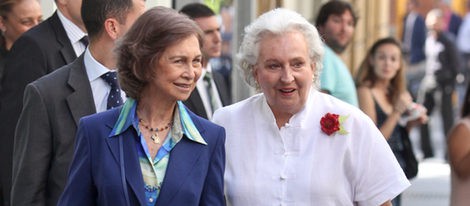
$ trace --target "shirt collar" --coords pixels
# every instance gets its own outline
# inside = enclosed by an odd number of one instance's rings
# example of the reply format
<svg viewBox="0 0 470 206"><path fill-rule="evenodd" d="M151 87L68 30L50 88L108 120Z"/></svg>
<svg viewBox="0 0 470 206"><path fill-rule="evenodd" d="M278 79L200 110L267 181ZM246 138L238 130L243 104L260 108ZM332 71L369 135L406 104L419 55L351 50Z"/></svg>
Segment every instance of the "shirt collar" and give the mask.
<svg viewBox="0 0 470 206"><path fill-rule="evenodd" d="M110 69L109 69L96 60L91 53L92 52L88 49L90 48L88 46L84 54L84 63L88 78L90 82L98 78L104 74L110 71Z"/></svg>
<svg viewBox="0 0 470 206"><path fill-rule="evenodd" d="M315 99L317 95L318 91L312 86L309 90L307 99L305 103L300 110L291 117L287 123L288 124L292 126L299 127L303 127L307 126L312 123L304 121L302 121L306 119L312 108L312 107L308 105L315 105ZM276 129L277 127L276 119L267 101L267 98L265 94L261 94L264 96L261 103L261 110L264 115L265 115L265 119L270 119L272 125L276 125Z"/></svg>
<svg viewBox="0 0 470 206"><path fill-rule="evenodd" d="M57 13L60 20L61 21L64 28L68 37L72 43L72 44L78 42L82 37L86 35L86 33L84 32L76 25L62 14L60 10L57 10Z"/></svg>
<svg viewBox="0 0 470 206"><path fill-rule="evenodd" d="M204 70L204 71L208 72L212 72L212 67L210 63L211 62L209 62Z"/></svg>
<svg viewBox="0 0 470 206"><path fill-rule="evenodd" d="M128 98L122 108L118 119L111 132L108 137L112 138L113 137L123 133L126 130L133 125L133 121L136 117L136 111L137 101L131 98ZM177 105L180 118L180 124L183 132L187 138L195 142L205 145L207 144L199 132L182 102L177 100Z"/></svg>

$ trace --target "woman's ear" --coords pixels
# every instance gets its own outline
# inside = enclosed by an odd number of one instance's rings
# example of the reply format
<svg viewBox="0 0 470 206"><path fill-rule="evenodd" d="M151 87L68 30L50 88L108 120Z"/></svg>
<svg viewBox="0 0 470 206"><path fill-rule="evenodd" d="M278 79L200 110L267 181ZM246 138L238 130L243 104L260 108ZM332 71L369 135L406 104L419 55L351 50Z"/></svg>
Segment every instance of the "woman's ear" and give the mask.
<svg viewBox="0 0 470 206"><path fill-rule="evenodd" d="M252 65L251 67L251 71L253 78L255 81L256 83L257 81L258 75L257 74L257 70L256 66Z"/></svg>

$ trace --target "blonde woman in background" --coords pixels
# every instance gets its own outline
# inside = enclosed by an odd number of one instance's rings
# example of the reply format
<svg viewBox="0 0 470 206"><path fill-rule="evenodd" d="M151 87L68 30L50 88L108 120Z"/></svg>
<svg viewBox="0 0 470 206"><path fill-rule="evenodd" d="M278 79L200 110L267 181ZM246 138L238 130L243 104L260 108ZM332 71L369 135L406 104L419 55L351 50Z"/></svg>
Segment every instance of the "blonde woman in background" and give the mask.
<svg viewBox="0 0 470 206"><path fill-rule="evenodd" d="M0 39L0 81L2 76L5 59L8 52L12 46L15 41L25 32L31 28L42 22L42 11L38 0L0 0L0 32L1 30Z"/></svg>
<svg viewBox="0 0 470 206"><path fill-rule="evenodd" d="M0 0L0 79L0 90L2 89L1 84L5 62L8 53L14 42L26 31L40 23L42 20L42 11L38 0ZM0 171L1 182L0 187L0 205L9 205L8 201L9 197L11 181L11 157L12 149L11 144L3 142L0 148L0 164L2 168Z"/></svg>
<svg viewBox="0 0 470 206"><path fill-rule="evenodd" d="M38 0L0 0L0 28L2 37L1 40L2 49L9 50L12 46L15 41L26 31L33 27L42 22L42 11Z"/></svg>

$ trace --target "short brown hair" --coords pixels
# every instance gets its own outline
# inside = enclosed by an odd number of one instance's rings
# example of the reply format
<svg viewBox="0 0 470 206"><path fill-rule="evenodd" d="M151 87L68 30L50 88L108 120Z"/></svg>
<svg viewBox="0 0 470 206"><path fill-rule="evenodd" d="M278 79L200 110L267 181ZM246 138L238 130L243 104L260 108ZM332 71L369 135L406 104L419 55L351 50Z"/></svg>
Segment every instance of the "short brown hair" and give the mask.
<svg viewBox="0 0 470 206"><path fill-rule="evenodd" d="M142 89L153 79L156 74L153 69L153 65L158 61L163 53L167 48L188 37L193 35L198 38L200 49L204 43L202 37L203 33L194 21L172 9L160 6L150 9L140 16L122 39L118 43L116 50L118 61L117 60L118 77L122 90L130 97L139 101Z"/></svg>
<svg viewBox="0 0 470 206"><path fill-rule="evenodd" d="M350 12L353 18L354 25L355 27L358 20L358 16L353 9L352 5L348 2L341 0L337 0L335 1L330 1L324 4L323 4L318 13L318 15L316 19L315 25L317 28L324 25L328 20L328 18L332 15L340 15L348 11Z"/></svg>

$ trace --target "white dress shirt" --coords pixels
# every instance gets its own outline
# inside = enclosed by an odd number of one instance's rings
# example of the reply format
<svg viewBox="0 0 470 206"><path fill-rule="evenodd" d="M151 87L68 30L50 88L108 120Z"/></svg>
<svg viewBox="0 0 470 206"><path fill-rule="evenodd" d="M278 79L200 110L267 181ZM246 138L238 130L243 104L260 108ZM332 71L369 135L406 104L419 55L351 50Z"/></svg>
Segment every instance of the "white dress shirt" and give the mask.
<svg viewBox="0 0 470 206"><path fill-rule="evenodd" d="M436 71L440 69L441 69L441 64L439 59L439 55L445 48L443 44L441 42L437 41L437 37L434 36L430 34L429 33L425 41L425 45L426 65L426 75L430 76L434 76L435 72Z"/></svg>
<svg viewBox="0 0 470 206"><path fill-rule="evenodd" d="M209 120L212 119L213 112L210 104L211 104L210 98L208 93L203 79L206 72L211 72L212 74L212 70L210 64L208 64L206 68L202 70L201 75L197 82L196 87L197 91L198 91L201 98ZM222 107L222 103L215 83L213 79L211 81L213 86L212 87L213 92L217 97L215 98L216 102L216 108L220 108Z"/></svg>
<svg viewBox="0 0 470 206"><path fill-rule="evenodd" d="M470 12L468 13L467 13L463 19L462 23L459 29L459 31L456 42L457 42L457 45L460 51L466 53L470 53Z"/></svg>
<svg viewBox="0 0 470 206"><path fill-rule="evenodd" d="M96 60L92 55L89 49L86 49L84 55L84 63L88 77L91 87L96 110L97 113L107 110L107 99L111 88L109 84L104 81L100 76L104 74L110 71L110 70ZM121 96L124 103L126 99L125 93L121 89Z"/></svg>
<svg viewBox="0 0 470 206"><path fill-rule="evenodd" d="M86 35L88 35L84 32L76 25L71 21L64 16L60 11L61 10L57 10L57 13L60 20L72 45L72 46L77 57L81 55L85 50L86 47L80 42L80 39Z"/></svg>
<svg viewBox="0 0 470 206"><path fill-rule="evenodd" d="M405 31L403 39L403 44L402 46L406 52L408 52L410 51L412 42L411 43L415 21L419 14L418 14L415 12L410 12L407 16L405 22Z"/></svg>
<svg viewBox="0 0 470 206"><path fill-rule="evenodd" d="M240 102L220 109L215 112L213 121L226 129L226 152L225 189L228 205L239 206L253 205L260 206L286 205L307 206L315 205L328 206L368 205L375 206L392 199L405 190L410 185L385 139L370 118L355 107L329 95L318 92L312 88L306 106L298 113L291 118L288 124L278 130L274 116L267 103L263 94L258 94ZM345 116L349 116L343 125L348 134L341 134L337 133L330 136L321 131L320 118L329 112Z"/></svg>

